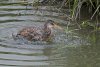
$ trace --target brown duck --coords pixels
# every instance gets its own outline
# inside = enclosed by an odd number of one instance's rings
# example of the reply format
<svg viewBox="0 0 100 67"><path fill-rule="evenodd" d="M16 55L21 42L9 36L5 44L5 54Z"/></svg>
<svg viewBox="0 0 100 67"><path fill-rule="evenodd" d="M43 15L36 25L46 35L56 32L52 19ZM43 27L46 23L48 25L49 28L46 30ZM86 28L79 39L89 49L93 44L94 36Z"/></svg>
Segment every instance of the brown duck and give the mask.
<svg viewBox="0 0 100 67"><path fill-rule="evenodd" d="M52 20L47 20L44 25L43 27L28 27L24 28L17 33L17 35L12 35L14 39L16 39L20 37L20 36L30 41L46 41L50 40L53 35L53 30L54 28L63 29L61 27L56 24L58 23L56 23Z"/></svg>

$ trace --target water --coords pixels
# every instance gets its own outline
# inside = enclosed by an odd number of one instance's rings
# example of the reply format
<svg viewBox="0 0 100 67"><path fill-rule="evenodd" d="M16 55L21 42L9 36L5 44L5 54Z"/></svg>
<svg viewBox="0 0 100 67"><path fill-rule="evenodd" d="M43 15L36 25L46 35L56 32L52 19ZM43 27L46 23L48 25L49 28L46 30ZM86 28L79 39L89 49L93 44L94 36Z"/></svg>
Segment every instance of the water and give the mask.
<svg viewBox="0 0 100 67"><path fill-rule="evenodd" d="M71 32L71 30L67 31L69 30L62 31L60 30L55 31L56 34L52 42L51 43L41 42L33 42L31 43L26 40L20 40L14 41L12 37L12 33L15 34L21 29L24 27L29 26L39 26L43 25L45 20L50 19L54 20L63 25L65 25L65 26L61 26L66 29L66 24L68 24L69 21L67 21L61 18L60 16L66 15L63 13L59 13L58 11L52 10L53 11L49 10L52 8L45 7L41 7L41 9L37 10L38 9L31 7L33 6L27 6L27 10L26 11L26 6L21 4L19 0L2 0L1 2L0 0L1 5L0 6L0 67L100 67L100 51L99 53L100 47L100 38L99 33L97 34L93 33L92 35L88 36L88 40L86 37L87 33L86 34L83 30L84 34L80 32L83 32L81 31L75 32ZM28 1L31 2L31 0ZM74 30L73 28L72 30ZM45 9L46 8L48 9Z"/></svg>

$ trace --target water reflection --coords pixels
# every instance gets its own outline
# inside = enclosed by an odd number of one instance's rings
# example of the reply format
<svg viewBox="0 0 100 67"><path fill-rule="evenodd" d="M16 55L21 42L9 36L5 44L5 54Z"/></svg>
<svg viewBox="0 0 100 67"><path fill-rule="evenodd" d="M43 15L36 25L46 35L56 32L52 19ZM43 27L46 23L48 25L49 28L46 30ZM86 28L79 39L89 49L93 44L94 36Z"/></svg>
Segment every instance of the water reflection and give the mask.
<svg viewBox="0 0 100 67"><path fill-rule="evenodd" d="M99 60L100 56L99 51L100 50L98 45L93 45L87 40L82 35L79 35L80 33L78 33L67 31L68 32L62 31L54 31L58 34L56 34L54 39L52 43L40 42L35 42L29 43L25 40L22 40L14 41L12 37L12 33L16 34L18 30L19 30L24 27L29 26L39 26L45 23L42 22L45 21L47 19L51 19L59 22L64 24L66 26L66 25L68 21L62 20L63 19L59 18L59 15L63 15L63 13L57 13L57 11L43 10L42 11L38 10L34 10L32 6L28 6L27 10L26 11L26 6L24 6L20 4L15 5L9 4L10 5L6 4L6 3L11 2L11 3L14 1L14 2L18 2L18 0L15 1L10 0L4 0L5 4L7 5L0 5L0 67L99 67L100 65L99 63L100 59ZM99 40L99 37L98 38Z"/></svg>
<svg viewBox="0 0 100 67"><path fill-rule="evenodd" d="M66 65L63 67L68 67L66 66L71 67L95 67L93 66L99 67L99 55L100 57L99 50L100 50L98 46L94 46L88 45L89 46L83 45L84 46L76 47L72 47L66 46L65 48L61 49L61 47L59 47L54 51L51 52L54 54L56 53L56 55L52 55L51 58L52 60L53 58L56 59L55 58L59 60L54 60L55 61L54 65Z"/></svg>

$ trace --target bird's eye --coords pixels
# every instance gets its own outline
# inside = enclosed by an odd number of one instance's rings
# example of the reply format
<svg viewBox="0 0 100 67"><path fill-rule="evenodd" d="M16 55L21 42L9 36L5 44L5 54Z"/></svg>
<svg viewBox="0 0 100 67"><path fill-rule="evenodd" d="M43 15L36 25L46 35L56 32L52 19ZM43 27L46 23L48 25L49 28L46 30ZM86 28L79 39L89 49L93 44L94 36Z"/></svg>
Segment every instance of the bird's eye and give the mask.
<svg viewBox="0 0 100 67"><path fill-rule="evenodd" d="M51 25L54 25L54 23L51 23Z"/></svg>

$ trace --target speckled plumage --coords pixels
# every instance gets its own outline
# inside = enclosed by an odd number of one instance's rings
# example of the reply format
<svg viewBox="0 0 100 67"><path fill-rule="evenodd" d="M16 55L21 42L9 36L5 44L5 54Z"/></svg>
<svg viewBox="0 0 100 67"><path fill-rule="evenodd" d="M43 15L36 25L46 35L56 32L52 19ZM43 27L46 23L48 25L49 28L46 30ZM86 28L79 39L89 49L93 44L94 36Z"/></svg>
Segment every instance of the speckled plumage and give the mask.
<svg viewBox="0 0 100 67"><path fill-rule="evenodd" d="M28 27L24 28L17 33L16 37L20 37L21 36L26 39L30 41L49 41L47 40L51 39L52 33L52 29L54 25L54 21L50 20L47 20L43 27Z"/></svg>
<svg viewBox="0 0 100 67"><path fill-rule="evenodd" d="M42 37L43 33L42 32L43 30L39 28L33 27L27 27L25 28L24 28L20 31L18 32L17 37L18 35L22 36L28 40L32 41L33 40L42 40Z"/></svg>

